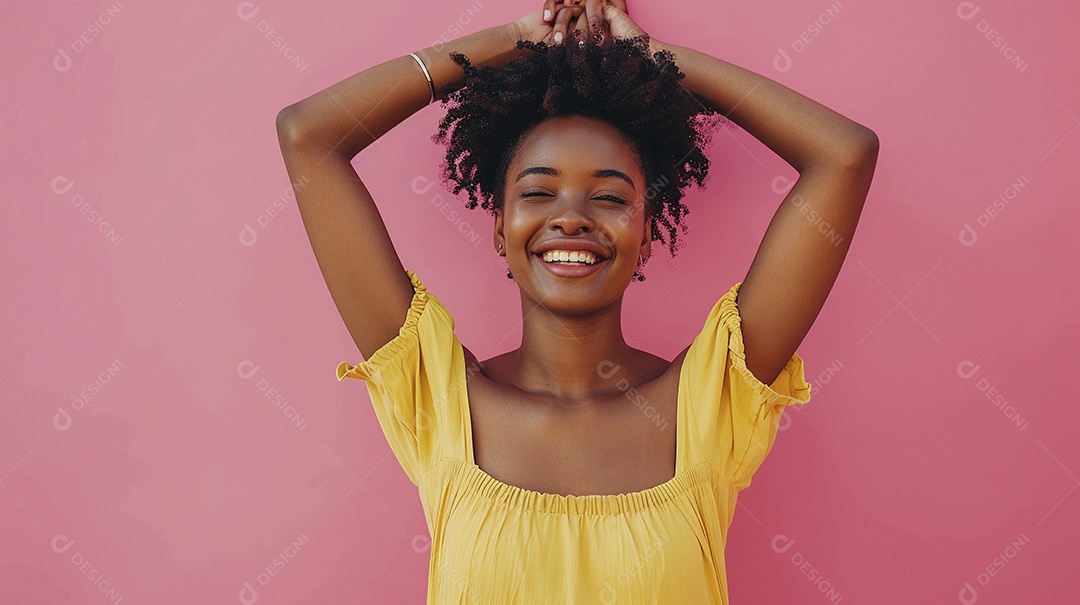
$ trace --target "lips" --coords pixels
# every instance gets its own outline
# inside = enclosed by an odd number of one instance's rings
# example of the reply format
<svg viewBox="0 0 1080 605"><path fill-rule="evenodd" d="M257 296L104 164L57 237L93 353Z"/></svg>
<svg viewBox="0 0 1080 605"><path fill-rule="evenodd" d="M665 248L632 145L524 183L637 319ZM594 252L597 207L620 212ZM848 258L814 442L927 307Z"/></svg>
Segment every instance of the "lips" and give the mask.
<svg viewBox="0 0 1080 605"><path fill-rule="evenodd" d="M606 248L597 242L591 240L580 238L553 238L540 243L533 249L533 253L537 255L543 256L543 253L556 250L569 252L574 251L585 251L590 252L597 257L598 260L605 260L611 257Z"/></svg>
<svg viewBox="0 0 1080 605"><path fill-rule="evenodd" d="M606 247L595 241L581 237L559 237L546 240L535 246L532 251L533 255L542 266L549 272L562 277L581 277L589 275L599 270L609 262L611 255ZM592 256L596 262L589 264L582 262L574 262L544 261L545 254L550 258L588 258Z"/></svg>
<svg viewBox="0 0 1080 605"><path fill-rule="evenodd" d="M538 261L545 269L554 274L563 277L583 277L589 275L598 271L609 263L610 259L603 259L593 264L549 262L543 260L542 254L534 254Z"/></svg>
<svg viewBox="0 0 1080 605"><path fill-rule="evenodd" d="M585 250L578 251L578 250L569 251L565 250L548 250L538 255L546 262L578 263L591 265L603 260L593 252Z"/></svg>

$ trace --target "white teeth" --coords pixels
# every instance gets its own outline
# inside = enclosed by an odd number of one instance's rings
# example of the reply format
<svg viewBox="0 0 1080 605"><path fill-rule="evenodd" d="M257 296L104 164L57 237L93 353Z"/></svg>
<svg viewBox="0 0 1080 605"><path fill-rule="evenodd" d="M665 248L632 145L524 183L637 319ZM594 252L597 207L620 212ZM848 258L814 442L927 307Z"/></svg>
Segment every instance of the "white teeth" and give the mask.
<svg viewBox="0 0 1080 605"><path fill-rule="evenodd" d="M545 262L572 262L584 264L596 264L599 260L597 256L591 252L584 251L549 250L543 253L542 257Z"/></svg>

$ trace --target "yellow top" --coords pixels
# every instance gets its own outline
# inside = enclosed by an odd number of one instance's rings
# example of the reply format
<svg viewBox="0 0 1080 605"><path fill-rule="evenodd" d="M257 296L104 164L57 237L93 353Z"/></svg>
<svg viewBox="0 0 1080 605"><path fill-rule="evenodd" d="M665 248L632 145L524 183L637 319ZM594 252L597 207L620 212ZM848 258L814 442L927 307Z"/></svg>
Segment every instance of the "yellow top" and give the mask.
<svg viewBox="0 0 1080 605"><path fill-rule="evenodd" d="M358 366L343 362L336 368L339 381L349 377L365 380L379 422L395 456L419 492L432 540L427 604L462 603L593 603L728 604L724 550L739 491L746 488L773 445L784 406L809 402L811 385L806 382L802 359L795 353L772 385L761 384L746 368L737 297L740 281L717 301L686 355L678 383L676 476L667 482L642 491L623 494L567 496L532 491L500 482L474 464L464 353L449 312L412 271L407 271L415 292L399 334Z"/></svg>

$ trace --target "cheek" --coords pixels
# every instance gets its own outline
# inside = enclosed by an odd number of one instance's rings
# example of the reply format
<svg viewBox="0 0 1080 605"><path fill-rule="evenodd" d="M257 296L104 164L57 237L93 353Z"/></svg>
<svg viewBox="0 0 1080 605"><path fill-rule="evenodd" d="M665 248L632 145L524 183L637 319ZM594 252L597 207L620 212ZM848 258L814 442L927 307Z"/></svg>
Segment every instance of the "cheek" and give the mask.
<svg viewBox="0 0 1080 605"><path fill-rule="evenodd" d="M504 207L503 218L503 224L504 236L507 240L516 242L520 241L527 242L545 225L544 216L519 209Z"/></svg>
<svg viewBox="0 0 1080 605"><path fill-rule="evenodd" d="M611 227L617 238L633 240L636 246L638 240L643 234L645 227L644 207L628 207L617 212L610 222Z"/></svg>
<svg viewBox="0 0 1080 605"><path fill-rule="evenodd" d="M616 219L610 222L606 223L606 228L600 230L595 236L601 245L607 248L619 250L624 253L637 248L639 244L640 234L640 226L635 227L634 219L628 219L624 218L625 224L621 223Z"/></svg>

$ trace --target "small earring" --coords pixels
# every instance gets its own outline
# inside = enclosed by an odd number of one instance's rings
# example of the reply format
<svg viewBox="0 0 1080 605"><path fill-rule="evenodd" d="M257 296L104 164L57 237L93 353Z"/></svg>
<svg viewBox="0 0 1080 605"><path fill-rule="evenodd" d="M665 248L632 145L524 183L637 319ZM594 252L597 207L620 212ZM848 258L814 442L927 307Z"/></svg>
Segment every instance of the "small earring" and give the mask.
<svg viewBox="0 0 1080 605"><path fill-rule="evenodd" d="M506 278L513 280L514 279L508 265L507 272ZM501 242L498 246L498 251L501 256L501 254L503 249L503 245Z"/></svg>
<svg viewBox="0 0 1080 605"><path fill-rule="evenodd" d="M644 259L639 252L639 257L638 268L635 268L634 274L632 275L632 279L641 282L646 279L644 274L640 270L640 266L644 264L647 259Z"/></svg>

